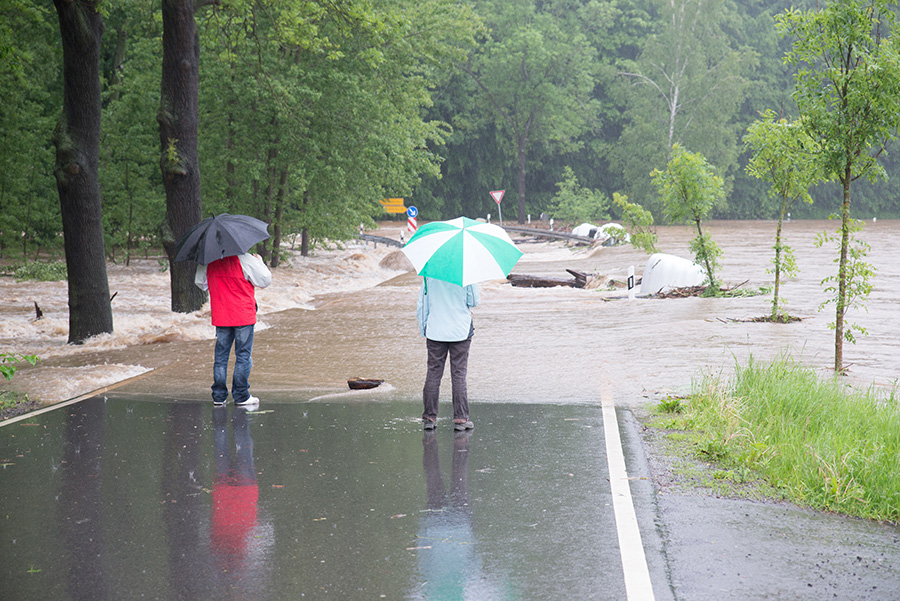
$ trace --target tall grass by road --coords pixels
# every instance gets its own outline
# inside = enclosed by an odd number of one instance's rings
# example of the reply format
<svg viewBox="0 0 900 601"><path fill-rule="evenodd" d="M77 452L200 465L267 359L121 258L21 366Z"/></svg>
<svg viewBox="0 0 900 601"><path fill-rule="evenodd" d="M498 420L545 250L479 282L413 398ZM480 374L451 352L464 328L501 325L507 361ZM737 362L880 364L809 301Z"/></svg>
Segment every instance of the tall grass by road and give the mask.
<svg viewBox="0 0 900 601"><path fill-rule="evenodd" d="M751 358L746 366L738 366L731 380L708 375L696 387L688 401L675 408L683 412L678 420L685 428L700 430L701 439L697 446L705 456L725 465L753 470L793 501L813 507L883 521L900 522L900 405L895 394L853 391L837 380L824 380L811 369L800 365L789 358L782 357L764 365Z"/></svg>

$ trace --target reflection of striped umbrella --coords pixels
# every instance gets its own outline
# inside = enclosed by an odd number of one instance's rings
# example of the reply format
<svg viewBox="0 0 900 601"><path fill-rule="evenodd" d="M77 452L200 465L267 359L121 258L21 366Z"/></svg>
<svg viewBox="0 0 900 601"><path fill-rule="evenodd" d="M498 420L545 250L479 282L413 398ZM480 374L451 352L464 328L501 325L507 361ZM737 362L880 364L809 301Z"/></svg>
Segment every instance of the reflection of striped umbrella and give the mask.
<svg viewBox="0 0 900 601"><path fill-rule="evenodd" d="M478 282L506 277L523 253L517 249L505 231L498 226L479 222L465 217L460 217L452 220L432 222L421 226L402 249L415 268L417 274L464 286Z"/></svg>

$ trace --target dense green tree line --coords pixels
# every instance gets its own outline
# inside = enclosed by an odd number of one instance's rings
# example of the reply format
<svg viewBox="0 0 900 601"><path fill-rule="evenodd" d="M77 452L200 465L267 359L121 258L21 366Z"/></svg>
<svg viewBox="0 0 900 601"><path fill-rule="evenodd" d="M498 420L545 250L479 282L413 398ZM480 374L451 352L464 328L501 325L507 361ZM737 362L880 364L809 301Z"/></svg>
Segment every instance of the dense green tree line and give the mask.
<svg viewBox="0 0 900 601"><path fill-rule="evenodd" d="M422 176L437 175L438 149L449 132L445 123L423 118L422 110L432 102L429 92L451 65L463 60L482 24L471 8L446 0L406 1L337 0L330 2L289 2L269 0L237 0L204 7L196 15L200 51L199 156L204 216L220 212L247 213L272 222L273 243L300 245L309 240L346 237L382 213L378 200L388 195L409 195ZM108 0L102 4L105 29L102 41L103 108L100 171L107 255L118 261L165 241L166 197L159 162L178 148L160 148L160 98L163 26L159 2L154 0ZM0 176L0 254L29 254L59 245L60 203L54 189L52 131L61 109L62 59L59 26L54 8L20 0L1 0L0 11L6 18L0 25L0 114L3 170ZM277 264L278 256L265 249L271 264Z"/></svg>
<svg viewBox="0 0 900 601"><path fill-rule="evenodd" d="M789 8L785 0L630 0L320 0L222 0L195 12L200 52L198 149L203 216L220 212L247 213L271 222L273 238L263 251L274 267L281 258L272 248L305 247L318 240L351 236L358 226L382 215L378 199L403 195L427 219L482 215L497 210L487 192L505 188L504 216L521 220L554 210L561 182L575 182L616 217L615 192L665 218L649 172L665 168L675 144L704 156L723 180L725 194L711 214L720 218L776 218L780 207L768 197L766 184L745 171L751 152L742 144L746 130L766 110L795 119L793 66L782 60L792 41L778 36L774 17ZM101 45L102 120L99 165L106 256L121 262L165 240L166 195L160 173L161 148L159 122L163 24L159 0L106 0L100 4L105 27ZM62 107L63 65L58 17L51 3L0 0L0 255L32 257L47 249L62 249L60 205L53 174L55 158L52 135ZM878 183L861 182L854 189L856 216L900 216L894 178ZM794 217L825 216L840 208L841 186L830 182L812 190L813 203L794 205ZM882 163L889 177L900 168L890 156Z"/></svg>
<svg viewBox="0 0 900 601"><path fill-rule="evenodd" d="M489 29L462 69L434 92L435 104L430 114L453 125L439 180L425 180L416 192L416 203L425 216L457 213L481 216L493 210L489 189L521 190L520 175L525 172L525 213L534 217L552 208L557 183L566 180L566 167L571 167L580 183L610 198L617 191L664 219L663 205L648 175L655 168L665 168L675 142L704 156L724 179L726 196L711 212L716 218L777 218L779 206L767 197L767 185L744 171L751 154L741 138L766 109L790 119L798 115L793 99L795 67L782 60L793 42L777 33L774 19L793 4L781 0L716 0L712 2L642 0L515 2L483 0L474 4ZM578 73L593 80L590 92L556 83L554 93L568 96L540 102L574 106L566 121L556 115L530 136L524 168L517 164L517 135L501 100L520 109L529 99L528 79L544 64L559 81L566 81L566 68L586 53L593 64ZM893 179L877 183L861 182L855 191L859 216L900 216ZM793 217L826 217L840 207L841 189L833 184L822 184L812 190L813 203L793 207ZM503 47L506 57L513 56L515 37L531 36L517 63L522 73L506 73L507 88L482 86L478 78L504 67L494 48ZM568 38L566 63L552 63L555 26L564 23ZM892 156L883 162L888 175L900 171ZM794 4L814 6L813 1Z"/></svg>

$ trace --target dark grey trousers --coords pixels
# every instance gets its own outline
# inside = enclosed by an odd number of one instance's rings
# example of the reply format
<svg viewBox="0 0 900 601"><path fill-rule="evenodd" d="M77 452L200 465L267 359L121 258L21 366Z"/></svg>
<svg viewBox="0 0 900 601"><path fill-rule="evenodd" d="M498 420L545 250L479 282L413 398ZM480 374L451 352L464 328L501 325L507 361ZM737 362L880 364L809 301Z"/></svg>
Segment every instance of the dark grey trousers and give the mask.
<svg viewBox="0 0 900 601"><path fill-rule="evenodd" d="M423 394L424 409L423 418L436 418L438 414L439 391L447 357L449 354L452 392L452 399L454 419L468 419L469 415L466 379L467 373L467 364L472 337L458 342L440 342L426 339L427 357L427 371Z"/></svg>

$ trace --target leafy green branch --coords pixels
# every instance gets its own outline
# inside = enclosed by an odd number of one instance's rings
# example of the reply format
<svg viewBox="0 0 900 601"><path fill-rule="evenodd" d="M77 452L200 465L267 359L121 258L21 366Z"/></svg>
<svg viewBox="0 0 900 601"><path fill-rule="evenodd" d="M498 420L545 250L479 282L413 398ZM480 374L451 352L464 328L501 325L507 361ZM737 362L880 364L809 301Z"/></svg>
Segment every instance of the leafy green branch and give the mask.
<svg viewBox="0 0 900 601"><path fill-rule="evenodd" d="M39 359L37 356L28 354L14 353L5 353L0 353L0 374L8 381L12 379L17 370L17 366L23 362L31 365L35 365Z"/></svg>

